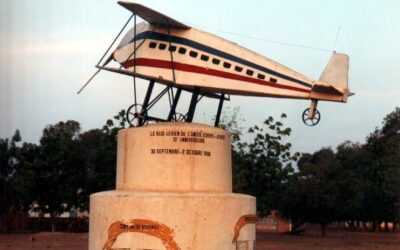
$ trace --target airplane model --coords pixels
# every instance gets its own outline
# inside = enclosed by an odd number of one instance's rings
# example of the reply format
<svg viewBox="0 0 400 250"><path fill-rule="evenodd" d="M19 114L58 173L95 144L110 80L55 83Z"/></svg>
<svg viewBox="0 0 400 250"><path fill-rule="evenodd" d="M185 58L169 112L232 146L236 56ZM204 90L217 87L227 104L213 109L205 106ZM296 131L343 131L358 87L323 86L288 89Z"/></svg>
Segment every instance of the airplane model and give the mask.
<svg viewBox="0 0 400 250"><path fill-rule="evenodd" d="M197 103L203 96L219 99L218 109L215 121L215 127L219 123L223 101L228 100L230 95L237 95L267 97L302 99L311 99L311 106L304 111L302 117L305 124L311 126L316 125L320 120L320 113L317 109L318 100L326 101L345 102L350 94L348 87L348 79L349 59L347 55L334 52L323 72L318 80L313 80L272 60L229 41L214 35L186 25L167 16L137 3L118 1L120 5L131 11L132 15L97 65L98 70L81 89L78 93L87 85L100 70L105 70L150 80L143 104L136 103L136 84L135 88L135 103L128 109L126 118L131 125L136 126L144 125L149 121L181 121L192 122ZM167 118L163 119L149 116L147 111L167 93L170 103L170 111ZM188 111L185 115L176 113L176 108L182 91L192 92L192 96ZM135 21L135 26L127 32L117 47L105 61L102 65L99 65L133 16ZM154 99L150 100L155 82L167 86ZM110 67L106 66L112 61L117 62L121 67ZM147 22L136 23L136 16L140 17Z"/></svg>

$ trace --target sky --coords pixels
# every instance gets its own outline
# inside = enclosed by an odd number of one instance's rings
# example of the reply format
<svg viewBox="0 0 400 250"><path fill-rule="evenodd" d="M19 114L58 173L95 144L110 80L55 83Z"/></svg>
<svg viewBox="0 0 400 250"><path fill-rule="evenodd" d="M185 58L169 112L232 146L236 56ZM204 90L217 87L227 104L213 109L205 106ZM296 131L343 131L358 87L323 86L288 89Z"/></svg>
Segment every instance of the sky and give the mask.
<svg viewBox="0 0 400 250"><path fill-rule="evenodd" d="M349 99L347 103L320 102L318 106L322 119L316 127L308 127L303 124L300 114L310 105L309 101L253 97L232 96L231 101L224 104L225 109L239 108L243 128L261 124L269 115L279 119L280 113L286 113L288 117L283 124L292 128L292 135L286 140L292 143L294 151L313 152L323 147L335 147L345 141L362 142L382 121L385 116L400 105L400 0L341 0L331 1L309 0L289 0L273 1L255 0L239 1L147 0L136 1L189 25L210 32L239 44L276 61L314 79L318 79L330 57L331 52L284 45L267 41L275 41L336 51L348 54L350 58L349 89L357 94ZM133 103L133 86L131 78L108 72L101 72L79 96L75 93L95 71L95 65L131 14L112 0L24 0L18 1L0 0L0 138L11 137L16 129L20 129L23 141L38 142L45 126L70 119L79 121L83 131L100 127L121 109L125 109ZM215 100L204 100L196 111L195 122L210 124L218 106ZM138 80L138 96L143 97L148 82ZM157 107L157 112L166 113L165 106ZM189 96L183 102L188 102Z"/></svg>

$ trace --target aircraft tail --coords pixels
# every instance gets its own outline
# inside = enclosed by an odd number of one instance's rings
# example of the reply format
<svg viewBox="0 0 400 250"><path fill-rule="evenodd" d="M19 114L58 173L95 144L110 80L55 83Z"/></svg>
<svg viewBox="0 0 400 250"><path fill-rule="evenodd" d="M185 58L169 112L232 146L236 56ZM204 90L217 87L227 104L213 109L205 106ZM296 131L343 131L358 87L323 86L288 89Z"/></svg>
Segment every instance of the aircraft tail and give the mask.
<svg viewBox="0 0 400 250"><path fill-rule="evenodd" d="M330 60L324 70L319 79L319 81L332 84L339 88L346 89L348 88L348 79L349 61L349 57L345 54L340 54L336 53L334 54L333 54Z"/></svg>
<svg viewBox="0 0 400 250"><path fill-rule="evenodd" d="M353 94L349 92L348 85L349 57L346 54L334 53L331 58L321 75L318 81L317 80L312 88L311 99L316 99L332 101L346 102L349 95Z"/></svg>

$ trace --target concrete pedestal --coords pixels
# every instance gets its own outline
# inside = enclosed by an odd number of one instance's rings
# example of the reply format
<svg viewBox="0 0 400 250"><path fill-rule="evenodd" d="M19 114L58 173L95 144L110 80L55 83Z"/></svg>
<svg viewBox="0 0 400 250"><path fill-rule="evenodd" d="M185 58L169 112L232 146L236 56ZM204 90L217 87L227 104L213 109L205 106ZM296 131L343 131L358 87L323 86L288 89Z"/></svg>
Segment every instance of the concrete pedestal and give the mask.
<svg viewBox="0 0 400 250"><path fill-rule="evenodd" d="M98 193L91 196L89 243L89 249L159 250L163 249L174 250L247 250L254 249L255 235L255 197L232 193L230 137L228 133L220 129L199 124L177 123L160 123L142 127L121 130L118 135L117 178L117 190Z"/></svg>

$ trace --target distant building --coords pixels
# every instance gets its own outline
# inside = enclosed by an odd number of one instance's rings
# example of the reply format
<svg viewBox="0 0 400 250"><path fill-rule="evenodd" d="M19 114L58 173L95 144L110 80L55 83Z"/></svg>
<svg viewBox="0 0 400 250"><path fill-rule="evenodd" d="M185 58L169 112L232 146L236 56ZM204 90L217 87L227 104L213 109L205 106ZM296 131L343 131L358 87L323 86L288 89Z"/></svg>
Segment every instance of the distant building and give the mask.
<svg viewBox="0 0 400 250"><path fill-rule="evenodd" d="M276 233L283 233L290 232L291 230L291 224L290 220L281 218L278 211L276 210L272 210L270 215L269 215L265 217L258 217L256 227L258 231Z"/></svg>

